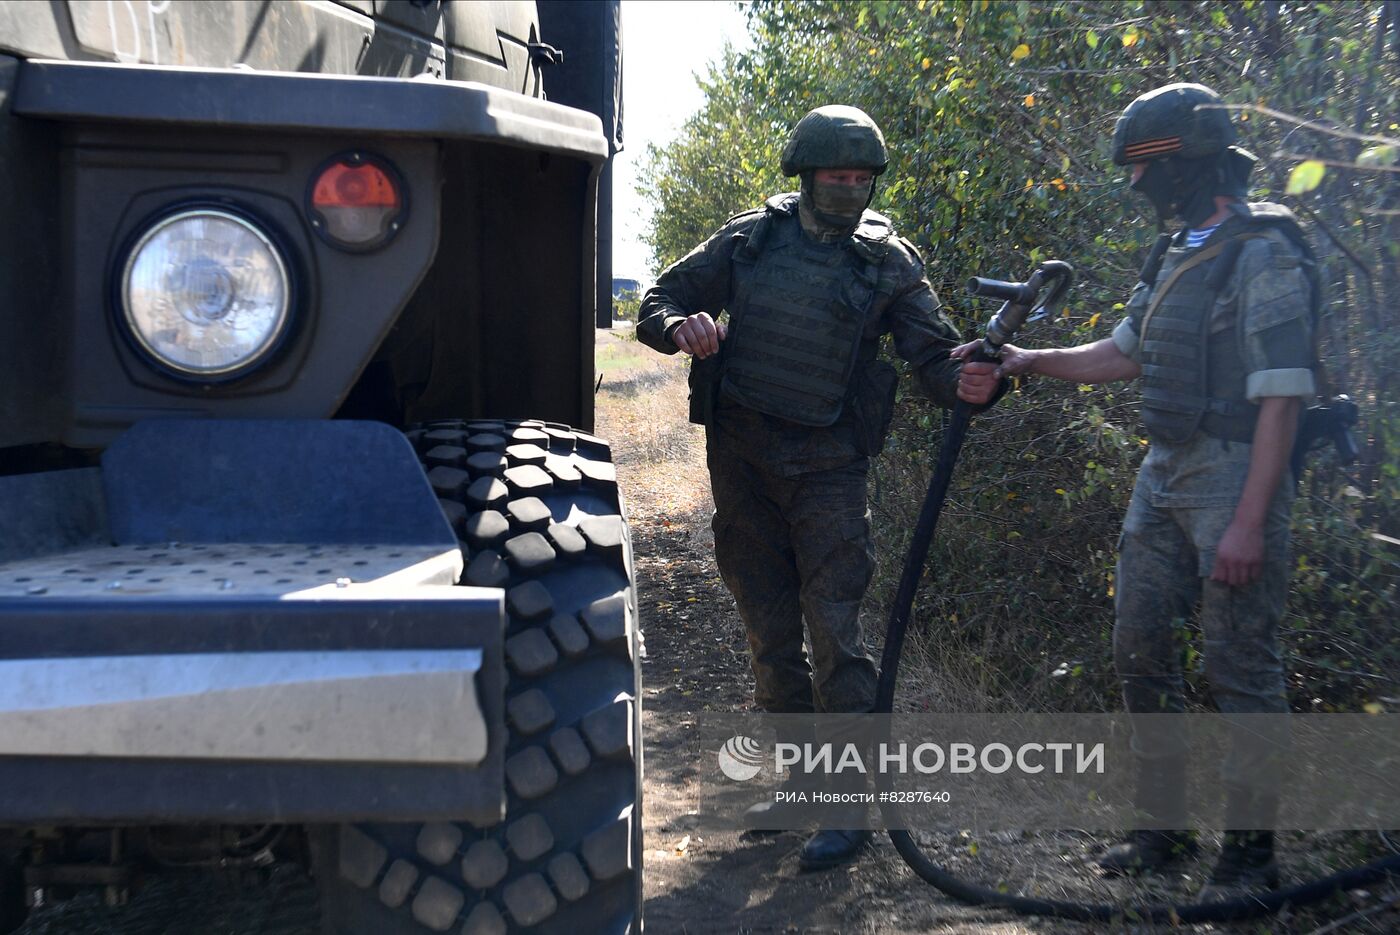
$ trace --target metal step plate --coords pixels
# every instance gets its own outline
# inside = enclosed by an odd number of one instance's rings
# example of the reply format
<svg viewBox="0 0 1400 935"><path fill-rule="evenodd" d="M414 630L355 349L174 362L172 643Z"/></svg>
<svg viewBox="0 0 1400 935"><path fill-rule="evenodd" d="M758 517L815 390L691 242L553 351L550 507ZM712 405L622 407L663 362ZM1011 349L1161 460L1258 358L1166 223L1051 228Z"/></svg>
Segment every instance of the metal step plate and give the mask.
<svg viewBox="0 0 1400 935"><path fill-rule="evenodd" d="M460 551L433 545L221 544L171 543L163 545L124 545L89 548L0 564L0 597L104 597L118 599L126 595L146 597L273 596L285 599L335 597L347 588L360 593L369 588L454 584L463 566Z"/></svg>

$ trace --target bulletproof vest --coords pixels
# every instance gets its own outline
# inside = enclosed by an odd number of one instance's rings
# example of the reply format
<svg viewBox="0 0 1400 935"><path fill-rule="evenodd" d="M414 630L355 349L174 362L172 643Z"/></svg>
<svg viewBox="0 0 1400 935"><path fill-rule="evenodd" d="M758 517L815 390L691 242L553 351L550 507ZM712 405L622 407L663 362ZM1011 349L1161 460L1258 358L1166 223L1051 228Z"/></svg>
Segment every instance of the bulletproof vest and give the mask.
<svg viewBox="0 0 1400 935"><path fill-rule="evenodd" d="M740 288L729 306L729 329L723 350L722 393L751 409L803 424L823 427L836 422L844 405L866 319L893 230L887 219L867 210L852 237L842 243L820 244L801 234L796 194L770 198L765 214L733 254L734 264L752 266L745 276L735 275Z"/></svg>
<svg viewBox="0 0 1400 935"><path fill-rule="evenodd" d="M1218 256L1191 268L1176 278L1151 315L1141 323L1142 407L1144 425L1153 441L1183 443L1199 430L1213 437L1242 442L1252 442L1259 407L1246 399L1246 364L1243 358L1238 309L1226 328L1210 331L1217 296L1230 276L1244 238L1273 225L1289 225L1297 232L1297 223L1286 210L1274 205L1241 205L1237 217L1229 219L1203 244L1192 251L1175 245L1168 250L1157 281L1166 282L1174 269L1197 252L1222 241L1238 240Z"/></svg>

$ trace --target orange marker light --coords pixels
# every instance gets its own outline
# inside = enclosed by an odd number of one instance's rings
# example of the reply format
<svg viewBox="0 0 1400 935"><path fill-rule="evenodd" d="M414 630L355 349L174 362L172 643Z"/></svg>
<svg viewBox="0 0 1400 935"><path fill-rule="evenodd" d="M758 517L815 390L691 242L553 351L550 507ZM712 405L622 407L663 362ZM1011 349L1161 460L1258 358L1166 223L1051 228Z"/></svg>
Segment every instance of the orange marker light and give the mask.
<svg viewBox="0 0 1400 935"><path fill-rule="evenodd" d="M321 169L314 179L311 189L309 212L313 227L335 246L352 251L370 250L386 244L400 228L404 213L404 197L397 175L389 165L376 157L357 152L335 158Z"/></svg>

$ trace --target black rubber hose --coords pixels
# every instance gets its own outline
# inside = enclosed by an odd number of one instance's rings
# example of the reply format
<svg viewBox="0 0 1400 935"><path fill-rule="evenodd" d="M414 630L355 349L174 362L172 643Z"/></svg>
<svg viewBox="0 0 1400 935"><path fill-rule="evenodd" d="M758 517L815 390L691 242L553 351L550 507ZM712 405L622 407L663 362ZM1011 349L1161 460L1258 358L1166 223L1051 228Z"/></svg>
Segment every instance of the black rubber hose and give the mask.
<svg viewBox="0 0 1400 935"><path fill-rule="evenodd" d="M1187 923L1237 920L1271 914L1285 905L1301 905L1319 901L1337 892L1373 884L1400 871L1400 855L1394 855L1302 884L1227 901L1201 904L1131 906L1081 903L1019 896L964 881L944 870L927 857L908 831L889 829L888 834L897 852L918 876L950 896L967 903L1008 909L1023 914L1056 917L1084 921L1103 921L1124 918L1167 923ZM875 713L892 714L899 661L917 589L971 416L968 404L959 401L953 410L925 499L913 533L896 595L890 612L877 687ZM898 807L882 803L882 814L898 817ZM902 822L888 819L891 826Z"/></svg>
<svg viewBox="0 0 1400 935"><path fill-rule="evenodd" d="M970 422L970 406L960 400L955 406L945 431L940 452L909 546L899 585L890 612L881 660L874 712L879 713L892 713L898 666L913 602L966 432Z"/></svg>

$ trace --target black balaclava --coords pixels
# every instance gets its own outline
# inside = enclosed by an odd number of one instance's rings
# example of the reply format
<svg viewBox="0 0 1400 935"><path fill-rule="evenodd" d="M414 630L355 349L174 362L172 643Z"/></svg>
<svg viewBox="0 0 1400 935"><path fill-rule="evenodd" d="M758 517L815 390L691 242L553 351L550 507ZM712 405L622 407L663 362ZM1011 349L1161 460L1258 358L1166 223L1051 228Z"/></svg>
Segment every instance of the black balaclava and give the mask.
<svg viewBox="0 0 1400 935"><path fill-rule="evenodd" d="M1218 195L1245 198L1248 190L1248 178L1256 158L1241 148L1232 146L1211 156L1192 159L1171 156L1149 162L1138 181L1129 186L1144 195L1155 209L1160 223L1165 227L1178 218L1188 227L1195 227L1217 211L1214 198Z"/></svg>
<svg viewBox="0 0 1400 935"><path fill-rule="evenodd" d="M801 175L799 214L804 231L819 241L830 242L848 237L858 223L863 212L873 198L874 190L874 178L865 188L816 182L814 171L803 171Z"/></svg>

